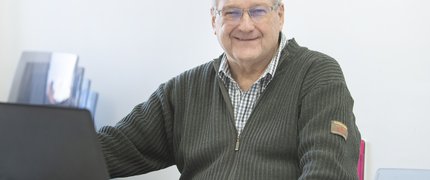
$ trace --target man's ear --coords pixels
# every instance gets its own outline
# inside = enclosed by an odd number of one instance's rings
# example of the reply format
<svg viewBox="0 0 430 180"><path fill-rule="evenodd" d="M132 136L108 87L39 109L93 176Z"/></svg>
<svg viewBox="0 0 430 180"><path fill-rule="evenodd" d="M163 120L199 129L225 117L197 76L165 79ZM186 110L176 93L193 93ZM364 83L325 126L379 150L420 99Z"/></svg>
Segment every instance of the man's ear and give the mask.
<svg viewBox="0 0 430 180"><path fill-rule="evenodd" d="M211 23L214 34L216 35L216 24L215 26L216 20L216 16L215 9L213 8L210 9L211 17Z"/></svg>
<svg viewBox="0 0 430 180"><path fill-rule="evenodd" d="M281 29L283 28L284 18L284 5L285 4L281 3L278 8L278 15L280 24L279 24Z"/></svg>

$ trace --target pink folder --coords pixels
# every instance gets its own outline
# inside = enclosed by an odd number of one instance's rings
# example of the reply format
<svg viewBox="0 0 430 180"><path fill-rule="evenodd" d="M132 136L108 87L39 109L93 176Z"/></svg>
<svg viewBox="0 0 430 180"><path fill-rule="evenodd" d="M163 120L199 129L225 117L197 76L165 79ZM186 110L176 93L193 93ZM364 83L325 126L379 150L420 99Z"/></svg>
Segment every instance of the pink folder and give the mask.
<svg viewBox="0 0 430 180"><path fill-rule="evenodd" d="M357 169L357 173L358 173L359 180L364 180L364 172L365 156L365 141L363 140L361 140L360 145L360 151Z"/></svg>

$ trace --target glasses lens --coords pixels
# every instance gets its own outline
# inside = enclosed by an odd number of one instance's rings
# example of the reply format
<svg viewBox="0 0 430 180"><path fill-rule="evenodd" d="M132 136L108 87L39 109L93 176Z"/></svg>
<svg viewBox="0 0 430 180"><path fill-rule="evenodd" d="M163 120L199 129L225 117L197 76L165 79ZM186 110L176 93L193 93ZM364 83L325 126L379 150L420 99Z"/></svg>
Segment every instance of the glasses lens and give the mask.
<svg viewBox="0 0 430 180"><path fill-rule="evenodd" d="M255 20L259 20L263 17L269 13L270 9L269 7L257 6L259 7L256 7L249 9L249 15Z"/></svg>
<svg viewBox="0 0 430 180"><path fill-rule="evenodd" d="M222 15L225 20L234 21L236 21L240 19L242 15L242 9L236 8L230 8L222 10Z"/></svg>

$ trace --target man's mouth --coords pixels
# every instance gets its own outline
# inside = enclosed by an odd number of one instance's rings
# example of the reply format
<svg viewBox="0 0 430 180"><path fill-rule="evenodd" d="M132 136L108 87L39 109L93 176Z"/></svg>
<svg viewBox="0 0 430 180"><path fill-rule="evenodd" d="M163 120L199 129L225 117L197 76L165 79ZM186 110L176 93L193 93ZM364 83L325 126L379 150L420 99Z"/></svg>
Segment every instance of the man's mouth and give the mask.
<svg viewBox="0 0 430 180"><path fill-rule="evenodd" d="M247 38L241 37L236 37L234 38L240 41L251 41L259 39L257 38L259 37L250 37L252 38L245 37Z"/></svg>

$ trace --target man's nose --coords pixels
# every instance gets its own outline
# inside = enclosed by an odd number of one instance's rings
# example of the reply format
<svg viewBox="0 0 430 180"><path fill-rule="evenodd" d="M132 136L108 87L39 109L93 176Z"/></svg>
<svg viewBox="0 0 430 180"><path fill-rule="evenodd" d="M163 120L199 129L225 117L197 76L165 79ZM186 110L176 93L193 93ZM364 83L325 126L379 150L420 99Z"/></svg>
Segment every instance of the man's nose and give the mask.
<svg viewBox="0 0 430 180"><path fill-rule="evenodd" d="M239 24L238 28L242 31L248 32L253 30L255 27L254 21L252 19L248 12L249 11L244 11L242 16L240 20L239 19Z"/></svg>

